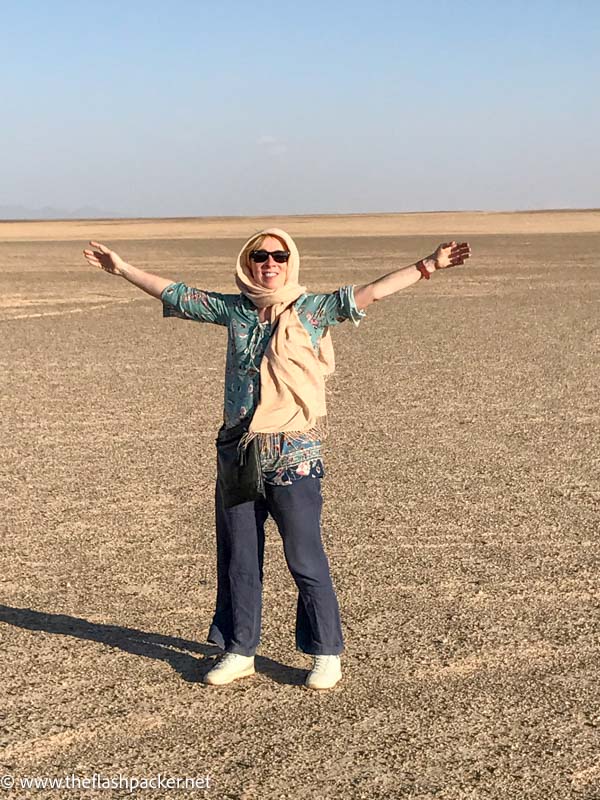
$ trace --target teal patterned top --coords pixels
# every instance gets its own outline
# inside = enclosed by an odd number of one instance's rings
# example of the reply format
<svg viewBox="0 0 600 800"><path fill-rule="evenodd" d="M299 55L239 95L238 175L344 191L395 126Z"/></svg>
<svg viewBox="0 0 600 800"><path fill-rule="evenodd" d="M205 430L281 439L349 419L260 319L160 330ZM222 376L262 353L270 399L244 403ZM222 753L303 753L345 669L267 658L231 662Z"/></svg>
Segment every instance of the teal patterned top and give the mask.
<svg viewBox="0 0 600 800"><path fill-rule="evenodd" d="M199 322L207 322L228 327L228 339L224 392L224 423L226 428L233 427L252 414L260 398L260 363L271 334L271 323L259 321L257 307L243 294L224 294L197 289L180 282L170 284L162 291L163 317L173 316ZM328 294L302 294L294 304L300 320L309 333L314 349L318 353L321 337L327 328L349 319L357 326L366 314L365 310L358 310L354 298L354 286L348 285ZM324 471L320 440L297 443L293 437L282 433L279 451L269 462L262 460L264 481L278 485L285 485L306 476L323 477Z"/></svg>

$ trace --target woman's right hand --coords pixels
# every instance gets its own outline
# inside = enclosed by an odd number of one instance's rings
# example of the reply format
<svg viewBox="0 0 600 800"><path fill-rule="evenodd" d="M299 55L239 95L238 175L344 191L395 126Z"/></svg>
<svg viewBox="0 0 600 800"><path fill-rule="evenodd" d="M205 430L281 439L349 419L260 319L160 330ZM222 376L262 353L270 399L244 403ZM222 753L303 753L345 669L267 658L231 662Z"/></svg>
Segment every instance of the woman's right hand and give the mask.
<svg viewBox="0 0 600 800"><path fill-rule="evenodd" d="M89 244L96 249L92 251L88 249L82 250L86 259L91 265L102 269L110 274L123 276L123 268L126 263L118 254L102 244L91 240Z"/></svg>

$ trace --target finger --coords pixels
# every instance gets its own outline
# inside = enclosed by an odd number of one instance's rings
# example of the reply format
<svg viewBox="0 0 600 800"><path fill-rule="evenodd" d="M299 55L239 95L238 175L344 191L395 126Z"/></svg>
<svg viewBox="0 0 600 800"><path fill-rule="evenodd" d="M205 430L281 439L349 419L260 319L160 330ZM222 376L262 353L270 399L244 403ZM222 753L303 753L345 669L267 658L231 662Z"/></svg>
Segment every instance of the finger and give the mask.
<svg viewBox="0 0 600 800"><path fill-rule="evenodd" d="M92 246L97 248L102 254L106 254L110 252L110 249L104 245L100 243L92 241L89 242Z"/></svg>
<svg viewBox="0 0 600 800"><path fill-rule="evenodd" d="M458 255L465 255L470 254L470 249L468 248L460 247L456 247L451 251L451 255L453 256Z"/></svg>

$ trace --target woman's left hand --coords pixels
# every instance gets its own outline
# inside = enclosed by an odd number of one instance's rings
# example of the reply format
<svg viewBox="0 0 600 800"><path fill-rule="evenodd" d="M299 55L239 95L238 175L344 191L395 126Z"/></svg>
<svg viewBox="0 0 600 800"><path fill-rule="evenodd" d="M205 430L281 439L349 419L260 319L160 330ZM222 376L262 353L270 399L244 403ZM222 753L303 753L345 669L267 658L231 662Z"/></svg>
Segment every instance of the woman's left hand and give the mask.
<svg viewBox="0 0 600 800"><path fill-rule="evenodd" d="M453 241L448 243L440 244L436 250L429 258L435 265L435 269L443 269L458 265L462 265L465 260L469 258L471 254L471 250L468 242L457 243Z"/></svg>

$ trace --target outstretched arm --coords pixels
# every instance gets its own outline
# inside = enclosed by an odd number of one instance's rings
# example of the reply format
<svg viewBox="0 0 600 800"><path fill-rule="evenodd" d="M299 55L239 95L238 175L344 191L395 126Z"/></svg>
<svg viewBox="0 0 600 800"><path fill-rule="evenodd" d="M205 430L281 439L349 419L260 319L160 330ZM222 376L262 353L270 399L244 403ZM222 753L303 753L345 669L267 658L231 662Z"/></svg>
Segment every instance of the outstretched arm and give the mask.
<svg viewBox="0 0 600 800"><path fill-rule="evenodd" d="M136 286L154 297L159 298L166 287L175 282L139 269L126 262L115 252L98 242L90 241L90 245L97 249L93 250L85 249L83 253L88 263L114 275L120 275Z"/></svg>
<svg viewBox="0 0 600 800"><path fill-rule="evenodd" d="M399 269L383 276L368 284L355 288L354 295L356 305L359 310L364 309L374 302L410 286L425 276L421 272L426 270L429 274L439 269L444 269L461 264L471 255L470 245L466 242L460 243L452 242L441 244L432 255L416 263Z"/></svg>

